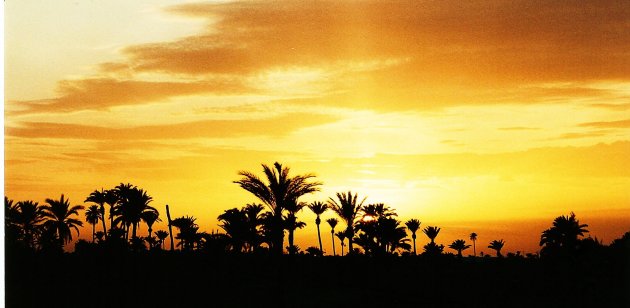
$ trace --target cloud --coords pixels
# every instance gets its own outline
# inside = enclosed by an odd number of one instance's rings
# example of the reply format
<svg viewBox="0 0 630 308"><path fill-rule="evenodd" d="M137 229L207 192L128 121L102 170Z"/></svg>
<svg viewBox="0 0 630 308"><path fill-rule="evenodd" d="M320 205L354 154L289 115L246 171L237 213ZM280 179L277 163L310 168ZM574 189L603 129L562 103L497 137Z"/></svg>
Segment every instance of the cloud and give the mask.
<svg viewBox="0 0 630 308"><path fill-rule="evenodd" d="M532 127L525 127L517 126L515 127L504 127L498 128L499 130L506 131L522 131L535 130L539 130L542 128Z"/></svg>
<svg viewBox="0 0 630 308"><path fill-rule="evenodd" d="M172 97L206 93L223 94L253 92L253 89L236 80L222 80L218 79L210 81L186 82L157 82L133 80L120 80L109 78L95 78L89 79L60 81L58 90L60 94L58 98L46 100L17 102L29 108L18 113L55 112L64 112L95 109L102 110L117 106L142 104L167 100Z"/></svg>
<svg viewBox="0 0 630 308"><path fill-rule="evenodd" d="M208 120L175 124L148 126L141 126L129 128L116 128L84 125L36 122L25 122L22 127L6 127L7 136L30 138L90 139L95 140L139 140L205 138L226 138L244 136L281 136L302 128L319 125L336 121L336 117L327 115L305 114L287 114L273 118L246 120Z"/></svg>
<svg viewBox="0 0 630 308"><path fill-rule="evenodd" d="M624 119L626 120L612 121L594 122L582 123L578 126L585 127L608 128L630 128L630 119Z"/></svg>
<svg viewBox="0 0 630 308"><path fill-rule="evenodd" d="M173 7L170 11L189 16L207 18L209 23L206 33L172 42L140 45L125 49L134 69L141 70L195 74L232 73L253 73L272 67L307 66L379 59L411 59L407 63L396 68L406 77L415 77L415 83L432 78L454 81L473 81L490 82L506 80L516 81L575 80L626 78L630 74L629 43L625 30L630 8L628 1L602 1L588 5L580 1L544 2L468 1L464 3L457 1L430 2L416 1L354 1L350 2L314 1L309 3L285 1L249 1L223 4L189 4Z"/></svg>

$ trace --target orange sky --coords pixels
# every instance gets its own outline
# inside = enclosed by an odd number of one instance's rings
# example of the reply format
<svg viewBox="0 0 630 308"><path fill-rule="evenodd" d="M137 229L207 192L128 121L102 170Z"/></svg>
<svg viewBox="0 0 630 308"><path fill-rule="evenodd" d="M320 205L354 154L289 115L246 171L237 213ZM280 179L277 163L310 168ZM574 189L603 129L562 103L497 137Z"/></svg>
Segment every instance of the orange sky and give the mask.
<svg viewBox="0 0 630 308"><path fill-rule="evenodd" d="M283 162L297 174L314 172L324 184L322 191L303 200L325 200L336 192L350 189L368 197L367 202L383 202L396 209L400 219L418 218L423 224L443 226L438 242L446 244L477 231L482 248L492 239L506 239L506 251L536 251L540 233L557 216L575 211L581 222L589 224L593 235L608 242L630 229L630 5L627 1L465 1L322 1L306 2L282 1L207 2L160 0L90 2L25 0L5 2L5 192L11 199L39 201L65 193L73 203L80 203L91 191L128 181L149 191L161 212L168 202L175 216L194 215L204 231L217 229L216 218L223 210L256 201L234 183L239 169L260 172L260 163ZM295 238L301 248L315 245L313 215L305 211L301 216L310 225Z"/></svg>

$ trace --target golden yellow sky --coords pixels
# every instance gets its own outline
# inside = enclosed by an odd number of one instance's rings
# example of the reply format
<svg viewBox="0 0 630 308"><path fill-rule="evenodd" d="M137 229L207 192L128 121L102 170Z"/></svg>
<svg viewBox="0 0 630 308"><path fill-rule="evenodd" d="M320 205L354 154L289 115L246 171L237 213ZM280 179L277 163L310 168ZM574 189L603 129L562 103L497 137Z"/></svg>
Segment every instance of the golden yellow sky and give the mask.
<svg viewBox="0 0 630 308"><path fill-rule="evenodd" d="M154 205L162 211L168 202L175 216L194 215L205 232L217 228L216 216L225 210L256 200L233 183L239 170L261 171L260 164L281 161L296 173L316 173L324 185L321 192L304 200L325 200L338 191L354 190L372 202L383 202L398 210L399 219L419 218L423 225L443 226L438 242L445 243L477 231L482 248L491 240L505 238L507 251L536 251L540 233L557 216L575 211L581 222L589 224L593 235L607 242L630 230L630 7L629 1L303 1L89 1L5 1L5 190L10 199L39 201L65 193L78 204L92 191L128 181L145 189L154 197ZM301 248L315 245L313 215L305 211L301 216L310 225L295 238Z"/></svg>

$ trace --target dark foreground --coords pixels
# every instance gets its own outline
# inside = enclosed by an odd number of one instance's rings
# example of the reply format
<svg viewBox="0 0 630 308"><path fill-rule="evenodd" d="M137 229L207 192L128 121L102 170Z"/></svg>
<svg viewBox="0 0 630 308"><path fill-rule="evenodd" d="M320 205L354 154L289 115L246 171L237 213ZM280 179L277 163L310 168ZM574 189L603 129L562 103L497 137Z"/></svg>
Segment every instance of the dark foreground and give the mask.
<svg viewBox="0 0 630 308"><path fill-rule="evenodd" d="M510 258L440 258L404 257L375 259L358 256L353 258L329 257L285 256L280 259L247 255L213 257L209 255L160 252L156 253L106 255L100 254L29 255L16 256L7 255L6 272L6 307L630 307L630 273L627 258L601 258L585 260L553 262L534 259Z"/></svg>

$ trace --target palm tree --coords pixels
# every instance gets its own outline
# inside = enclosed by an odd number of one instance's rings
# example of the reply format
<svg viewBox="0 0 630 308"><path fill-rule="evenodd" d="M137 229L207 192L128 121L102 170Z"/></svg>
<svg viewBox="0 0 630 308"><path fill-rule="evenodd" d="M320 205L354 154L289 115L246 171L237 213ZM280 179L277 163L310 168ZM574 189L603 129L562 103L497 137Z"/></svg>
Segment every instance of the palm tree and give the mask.
<svg viewBox="0 0 630 308"><path fill-rule="evenodd" d="M419 228L421 224L421 222L417 219L409 219L405 224L407 227L409 231L411 231L412 234L413 246L414 255L417 255L416 248L416 232Z"/></svg>
<svg viewBox="0 0 630 308"><path fill-rule="evenodd" d="M492 249L496 251L497 257L502 257L501 250L503 247L505 243L503 239L499 240L494 240L489 244L488 248Z"/></svg>
<svg viewBox="0 0 630 308"><path fill-rule="evenodd" d="M294 234L296 229L301 229L305 227L306 223L297 220L296 213L302 209L307 204L303 203L293 203L287 207L288 214L284 218L285 229L288 230L288 240L289 248L288 250L290 254L294 254L298 251L294 244Z"/></svg>
<svg viewBox="0 0 630 308"><path fill-rule="evenodd" d="M74 229L79 235L79 231L78 227L83 225L81 221L73 217L73 215L78 215L78 211L84 209L84 207L80 205L70 206L69 200L65 198L62 193L60 200L48 199L44 201L48 204L42 206L42 215L45 221L43 224L56 234L59 244L62 246L72 240L72 236L71 229Z"/></svg>
<svg viewBox="0 0 630 308"><path fill-rule="evenodd" d="M102 223L103 231L106 237L107 232L105 222L105 209L104 204L108 201L108 191L100 190L102 191L95 190L88 196L84 202L91 202L97 204L99 207L100 215ZM110 206L110 217L111 215L111 204ZM94 236L93 239L94 242ZM94 225L93 228L94 230Z"/></svg>
<svg viewBox="0 0 630 308"><path fill-rule="evenodd" d="M263 240L259 228L263 223L263 216L264 206L261 204L255 204L251 203L253 204L248 204L240 210L245 213L247 225L247 231L246 235L245 240L248 246L248 249L250 252L258 249Z"/></svg>
<svg viewBox="0 0 630 308"><path fill-rule="evenodd" d="M92 242L96 241L95 240L95 225L98 224L99 220L102 218L100 209L98 205L91 205L85 212L86 222L87 222L92 225Z"/></svg>
<svg viewBox="0 0 630 308"><path fill-rule="evenodd" d="M197 237L198 226L195 222L196 218L189 216L184 216L172 220L171 225L178 228L179 232L176 237L176 238L180 240L179 244L182 248L182 250L192 250L196 241Z"/></svg>
<svg viewBox="0 0 630 308"><path fill-rule="evenodd" d="M109 205L109 210L110 228L111 228L115 227L114 222L114 209L118 204L119 200L115 189L105 190L104 202ZM104 220L104 215L103 218Z"/></svg>
<svg viewBox="0 0 630 308"><path fill-rule="evenodd" d="M247 237L249 229L246 212L235 208L232 209L226 210L220 215L218 217L219 223L220 221L219 227L223 229L230 240L230 246L232 247L232 251L237 252L241 252L243 249L247 240Z"/></svg>
<svg viewBox="0 0 630 308"><path fill-rule="evenodd" d="M340 231L335 234L335 236L340 240L341 246L341 256L345 255L344 254L344 248L345 246L344 241L346 237L345 233L344 231Z"/></svg>
<svg viewBox="0 0 630 308"><path fill-rule="evenodd" d="M159 241L160 247L161 248L163 249L164 242L165 240L169 235L169 233L163 230L159 230L155 232L155 234Z"/></svg>
<svg viewBox="0 0 630 308"><path fill-rule="evenodd" d="M430 239L431 243L432 244L436 243L434 241L441 229L441 228L433 226L429 226L424 229L423 228L423 233Z"/></svg>
<svg viewBox="0 0 630 308"><path fill-rule="evenodd" d="M357 202L357 194L352 195L351 190L346 193L348 194L338 193L336 195L339 202L338 202L332 198L329 198L328 203L331 209L338 214L339 217L345 221L347 226L347 230L346 234L348 239L348 244L349 250L348 254L352 254L353 252L354 223L358 212L362 209L363 204L366 198L359 202Z"/></svg>
<svg viewBox="0 0 630 308"><path fill-rule="evenodd" d="M149 239L152 235L152 227L155 222L157 222L161 221L159 217L159 213L157 210L151 211L153 210L146 210L141 213L141 220L145 222L147 224L148 228L148 237Z"/></svg>
<svg viewBox="0 0 630 308"><path fill-rule="evenodd" d="M477 234L474 232L470 234L470 239L473 243L474 256L476 257L476 246Z"/></svg>
<svg viewBox="0 0 630 308"><path fill-rule="evenodd" d="M115 223L121 222L127 227L132 226L132 238L137 237L136 234L137 227L141 220L144 213L150 211L157 212L157 210L148 204L154 199L143 190L129 184L121 184L116 187L116 193L118 197L118 206L114 208L115 214L119 216L114 219Z"/></svg>
<svg viewBox="0 0 630 308"><path fill-rule="evenodd" d="M20 228L20 237L29 248L35 248L35 242L43 216L42 207L36 202L28 200L26 201L19 201L16 205L17 211L14 215L14 221Z"/></svg>
<svg viewBox="0 0 630 308"><path fill-rule="evenodd" d="M317 228L318 239L320 248L320 252L321 250L323 253L323 248L320 231L320 226L321 220L320 215L321 215L328 210L328 206L327 204L322 202L317 201L308 205L309 209L316 215L316 219L315 221Z"/></svg>
<svg viewBox="0 0 630 308"><path fill-rule="evenodd" d="M234 182L247 191L251 193L267 205L273 214L273 223L269 226L270 230L271 242L272 249L277 255L281 255L283 251L284 232L283 217L282 213L290 202L297 203L299 198L303 195L319 191L320 182L308 182L316 176L311 174L299 175L292 177L289 176L289 169L276 162L272 168L262 163L263 170L266 177L266 183L251 172L241 171L239 173L243 178Z"/></svg>
<svg viewBox="0 0 630 308"><path fill-rule="evenodd" d="M330 225L331 229L332 244L333 250L333 256L336 256L335 246L334 235L335 237L335 232L334 230L337 224L338 224L338 220L335 218L330 218L325 221Z"/></svg>
<svg viewBox="0 0 630 308"><path fill-rule="evenodd" d="M449 248L456 250L458 253L458 257L462 258L462 251L466 249L470 248L470 245L467 245L464 239L458 239L454 241L449 246Z"/></svg>
<svg viewBox="0 0 630 308"><path fill-rule="evenodd" d="M579 245L579 237L583 237L585 233L588 233L587 224L580 224L579 220L575 219L575 215L572 211L569 216L560 216L554 219L552 227L544 231L541 236L540 246L544 246L541 250L541 254L546 255L560 254L569 255L575 253Z"/></svg>

